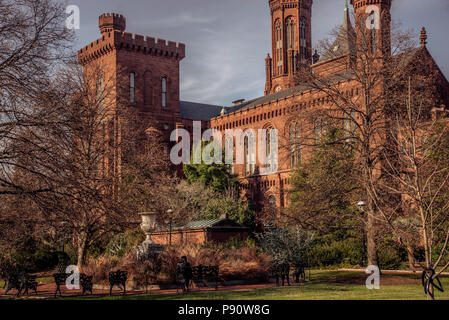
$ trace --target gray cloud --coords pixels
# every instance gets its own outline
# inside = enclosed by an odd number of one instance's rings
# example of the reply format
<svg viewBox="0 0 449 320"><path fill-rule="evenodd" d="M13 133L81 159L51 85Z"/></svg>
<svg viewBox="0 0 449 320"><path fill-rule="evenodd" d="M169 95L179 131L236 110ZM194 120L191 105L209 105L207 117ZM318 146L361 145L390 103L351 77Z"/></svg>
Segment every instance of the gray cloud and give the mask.
<svg viewBox="0 0 449 320"><path fill-rule="evenodd" d="M104 12L115 12L124 14L127 18L127 31L185 43L187 47L187 56L181 63L181 99L223 105L228 105L234 100L240 98L248 99L263 95L265 76L264 59L271 50L270 20L267 0L130 0L126 1L108 0L69 0L70 4L79 5L81 12L81 28L78 32L78 48L86 45L99 37L98 16ZM449 76L449 44L447 40L449 0L394 0L392 11L393 19L402 22L404 28L414 28L417 33L422 26L426 26L429 38L429 50L445 74ZM313 10L313 43L328 36L329 31L339 25L343 18L344 0L315 0Z"/></svg>

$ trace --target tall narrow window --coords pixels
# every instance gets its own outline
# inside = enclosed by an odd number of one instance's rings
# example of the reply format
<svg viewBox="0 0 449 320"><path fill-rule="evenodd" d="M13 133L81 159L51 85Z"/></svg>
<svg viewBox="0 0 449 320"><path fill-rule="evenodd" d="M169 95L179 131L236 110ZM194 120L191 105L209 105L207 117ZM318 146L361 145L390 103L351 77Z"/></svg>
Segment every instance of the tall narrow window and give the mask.
<svg viewBox="0 0 449 320"><path fill-rule="evenodd" d="M270 127L266 129L266 139L265 143L266 153L267 162L266 160L267 165L267 169L271 168L272 163L271 154L271 149L272 145L271 142L272 136L272 132L273 128L271 127Z"/></svg>
<svg viewBox="0 0 449 320"><path fill-rule="evenodd" d="M299 165L300 163L300 127L299 123L295 123L297 124L291 124L289 128L290 151L290 158L291 168L293 168Z"/></svg>
<svg viewBox="0 0 449 320"><path fill-rule="evenodd" d="M244 141L244 150L245 174L248 175L250 174L250 164L249 147L249 137L247 136L245 136Z"/></svg>
<svg viewBox="0 0 449 320"><path fill-rule="evenodd" d="M271 153L271 132L273 128L271 127L270 127L266 129L266 156L269 157Z"/></svg>
<svg viewBox="0 0 449 320"><path fill-rule="evenodd" d="M300 126L298 122L296 125L296 130L295 128L296 134L295 132L296 140L296 144L295 149L296 157L295 162L296 160L296 166L299 166L300 164L301 157L300 138Z"/></svg>
<svg viewBox="0 0 449 320"><path fill-rule="evenodd" d="M290 148L290 154L291 168L294 168L295 166L295 128L293 124L291 124L289 128L289 132Z"/></svg>
<svg viewBox="0 0 449 320"><path fill-rule="evenodd" d="M299 26L299 38L300 54L300 59L307 58L307 39L306 24L304 21L300 21Z"/></svg>
<svg viewBox="0 0 449 320"><path fill-rule="evenodd" d="M273 195L272 194L269 198L269 207L272 211L276 211L277 209L277 201L275 196Z"/></svg>
<svg viewBox="0 0 449 320"><path fill-rule="evenodd" d="M131 73L130 74L130 101L131 103L135 103L135 73L133 72Z"/></svg>
<svg viewBox="0 0 449 320"><path fill-rule="evenodd" d="M370 32L371 32L370 36L371 48L371 53L374 55L376 53L377 49L377 41L375 23L375 15L374 10L370 16L371 26Z"/></svg>
<svg viewBox="0 0 449 320"><path fill-rule="evenodd" d="M275 31L276 51L276 58L275 58L277 74L282 74L283 70L283 52L282 47L283 49L282 38L283 40L282 33L282 28L281 23L282 22L278 21L275 26Z"/></svg>
<svg viewBox="0 0 449 320"><path fill-rule="evenodd" d="M167 79L168 78L164 77L162 79L162 106L163 108L167 107Z"/></svg>
<svg viewBox="0 0 449 320"><path fill-rule="evenodd" d="M321 119L317 119L314 124L315 138L317 142L321 139L322 133L322 121Z"/></svg>
<svg viewBox="0 0 449 320"><path fill-rule="evenodd" d="M356 111L352 110L354 111L351 111L351 120L350 118L351 124L351 131L352 135L353 135L357 127L356 116Z"/></svg>
<svg viewBox="0 0 449 320"><path fill-rule="evenodd" d="M253 133L250 131L245 133L244 144L245 171L246 175L251 175L255 173L255 141Z"/></svg>

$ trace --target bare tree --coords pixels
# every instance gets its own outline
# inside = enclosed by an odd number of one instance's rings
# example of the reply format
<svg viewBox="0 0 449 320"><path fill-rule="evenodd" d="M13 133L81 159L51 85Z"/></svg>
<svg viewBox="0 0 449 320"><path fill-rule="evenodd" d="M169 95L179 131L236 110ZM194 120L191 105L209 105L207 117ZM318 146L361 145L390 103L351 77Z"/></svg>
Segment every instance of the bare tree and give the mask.
<svg viewBox="0 0 449 320"><path fill-rule="evenodd" d="M81 268L85 263L88 248L94 243L114 232L122 231L130 222L130 214L119 195L118 185L121 177L119 153L129 141L118 133L119 128L126 129L122 120L127 108L114 96L117 86L113 76L98 66L92 66L86 73L75 63L58 73L57 79L48 90L48 94L43 97L40 105L45 109L50 109L55 105L58 112L52 115L52 121L45 128L41 143L44 147L36 152L36 156L46 162L46 168L39 170L52 180L52 192L40 193L32 199L41 207L40 215L47 225L55 225L70 231L75 245L78 251L78 264ZM54 103L49 102L62 97Z"/></svg>
<svg viewBox="0 0 449 320"><path fill-rule="evenodd" d="M31 167L19 162L17 158L33 156L32 152L44 149L40 142L40 137L36 137L33 130L49 125L49 117L55 110L36 108L39 100L45 95L52 80L54 70L68 57L70 45L73 35L65 26L65 8L62 3L50 0L0 0L0 10L3 16L0 20L0 41L2 45L0 49L0 195L8 194L46 192L53 188L49 177L45 175L46 163L36 156ZM39 178L40 183L32 187L27 184L18 185L12 178L16 169L28 172Z"/></svg>
<svg viewBox="0 0 449 320"><path fill-rule="evenodd" d="M335 143L343 143L352 149L355 155L354 169L363 190L359 196L366 204L364 223L366 227L368 264L377 266L376 231L377 226L382 220L379 216L373 192L382 174L382 163L384 156L384 145L389 142L389 118L394 107L389 98L396 96L392 84L409 66L408 60L418 51L411 31L402 32L398 26L393 26L391 34L389 30L376 35L385 40L381 43L391 43L391 47L379 47L369 32L356 32L347 24L335 31L335 37L321 42L320 47L321 52L325 53L323 58L327 63L317 64L312 67L299 63L296 83L305 90L311 90L315 96L311 109L296 115L299 119L307 124L302 131L302 137L296 141L303 148L316 146L328 127L340 127L344 134ZM345 22L350 23L348 14Z"/></svg>
<svg viewBox="0 0 449 320"><path fill-rule="evenodd" d="M386 203L379 192L375 192L376 200L379 204L379 212L392 231L407 247L413 257L412 247L424 247L425 260L422 266L429 279L429 285L426 290L429 299L434 299L434 292L433 281L437 281L438 276L449 268L449 163L448 159L449 141L448 112L443 108L434 108L430 109L428 104L433 101L430 87L419 94L413 94L411 77L409 79L408 97L405 104L405 111L396 116L394 130L391 135L395 141L391 146L395 149L387 150L388 154L396 154L393 158L389 156L385 157L385 183L381 185L382 189L396 196L400 196L402 208L396 208Z"/></svg>

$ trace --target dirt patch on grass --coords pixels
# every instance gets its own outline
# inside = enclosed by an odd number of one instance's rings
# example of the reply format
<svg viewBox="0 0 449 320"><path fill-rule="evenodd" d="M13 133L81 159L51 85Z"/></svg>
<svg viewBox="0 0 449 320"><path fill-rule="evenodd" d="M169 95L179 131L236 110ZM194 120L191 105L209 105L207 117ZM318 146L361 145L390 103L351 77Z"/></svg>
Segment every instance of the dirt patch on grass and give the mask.
<svg viewBox="0 0 449 320"><path fill-rule="evenodd" d="M357 285L365 285L366 280L369 275L361 273L361 274L344 275L332 277L324 281L328 283L348 284ZM420 280L418 278L414 278L405 276L381 275L380 280L381 285L406 285L410 284L411 285L420 284Z"/></svg>

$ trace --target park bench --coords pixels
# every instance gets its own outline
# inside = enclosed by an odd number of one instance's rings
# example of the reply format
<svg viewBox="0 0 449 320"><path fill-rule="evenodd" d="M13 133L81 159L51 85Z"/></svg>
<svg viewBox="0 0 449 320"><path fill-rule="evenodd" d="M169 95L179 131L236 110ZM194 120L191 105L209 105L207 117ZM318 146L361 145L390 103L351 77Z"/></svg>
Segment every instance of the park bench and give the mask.
<svg viewBox="0 0 449 320"><path fill-rule="evenodd" d="M11 289L15 289L18 291L17 296L20 296L21 290L22 290L21 275L17 270L11 270L6 276L6 280L7 284L5 294L6 296Z"/></svg>
<svg viewBox="0 0 449 320"><path fill-rule="evenodd" d="M34 291L36 295L38 294L37 291L38 283L36 280L36 276L32 276L27 274L23 274L21 277L21 281L22 285L21 288L23 291L23 295L29 295L29 290L34 290Z"/></svg>
<svg viewBox="0 0 449 320"><path fill-rule="evenodd" d="M306 278L305 267L301 264L297 264L296 266L295 264L293 275L295 278L295 282L298 283L300 282L300 279L305 280L306 280Z"/></svg>
<svg viewBox="0 0 449 320"><path fill-rule="evenodd" d="M112 290L115 285L122 286L123 290L123 295L126 295L126 287L127 275L128 275L127 271L125 271L117 270L117 271L109 273L110 294L111 296L112 294Z"/></svg>
<svg viewBox="0 0 449 320"><path fill-rule="evenodd" d="M83 273L81 274L80 275L80 284L82 288L82 294L83 296L86 292L90 292L90 294L93 294L93 276L89 276Z"/></svg>
<svg viewBox="0 0 449 320"><path fill-rule="evenodd" d="M72 275L71 274L63 272L60 271L64 268L60 268L59 272L54 274L53 275L55 281L56 287L55 293L54 295L56 298L58 291L60 295L61 296L62 296L61 287L62 285L66 285L67 278ZM90 292L92 295L93 285L93 276L89 276L81 272L80 277L80 285L82 288L82 294L83 296L86 292Z"/></svg>
<svg viewBox="0 0 449 320"><path fill-rule="evenodd" d="M196 266L192 267L192 279L198 288L200 288L202 284L203 286L208 287L210 283L213 283L213 288L214 286L216 290L218 289L219 275L219 267L217 266L208 266L198 265L200 266Z"/></svg>
<svg viewBox="0 0 449 320"><path fill-rule="evenodd" d="M38 284L35 276L32 276L20 271L16 270L10 270L10 272L6 275L6 279L7 283L5 294L7 295L11 289L15 289L18 291L17 296L20 296L21 293L29 295L29 289L33 290L37 296L37 290Z"/></svg>
<svg viewBox="0 0 449 320"><path fill-rule="evenodd" d="M10 262L6 261L2 261L0 264L0 278L4 280L3 289L7 288L8 280L9 275L17 271L16 270L16 269Z"/></svg>
<svg viewBox="0 0 449 320"><path fill-rule="evenodd" d="M56 298L58 291L61 297L62 297L61 286L66 284L66 281L70 274L63 272L60 272L53 274L53 277L55 281L56 287L56 289L54 295Z"/></svg>

